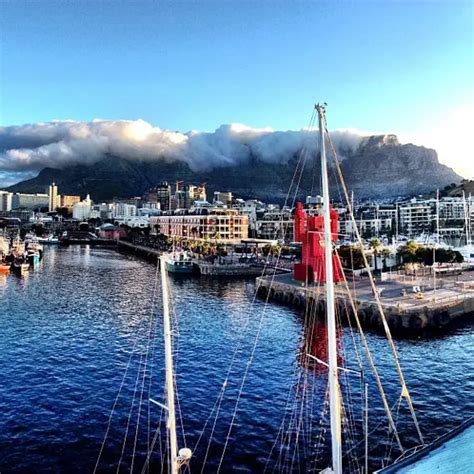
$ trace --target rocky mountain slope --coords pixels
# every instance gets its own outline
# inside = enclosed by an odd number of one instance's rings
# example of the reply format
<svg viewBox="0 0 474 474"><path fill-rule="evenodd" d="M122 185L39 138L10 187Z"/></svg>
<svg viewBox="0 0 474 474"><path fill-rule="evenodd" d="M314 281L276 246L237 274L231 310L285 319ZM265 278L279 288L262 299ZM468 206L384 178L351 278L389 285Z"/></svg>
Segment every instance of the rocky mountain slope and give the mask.
<svg viewBox="0 0 474 474"><path fill-rule="evenodd" d="M141 195L148 189L162 181L173 183L177 180L195 183L206 183L211 194L214 190L231 191L240 197L261 199L267 201L285 200L298 162L299 153L289 158L286 164L267 163L251 156L247 161L235 165L215 168L209 171L194 172L185 162L160 160L152 161L138 161L108 156L93 165L74 165L60 170L48 168L43 169L37 177L14 185L9 189L18 192L43 192L52 181L56 182L61 193L85 196L88 192L95 201ZM345 150L341 165L348 189L358 198L375 198L405 196L424 193L436 188L459 182L463 179L447 166L440 164L434 150L411 144L400 144L394 134L366 137L355 151ZM320 182L319 165L312 156L307 159L300 185L299 197L320 193ZM334 171L330 171L333 192L336 198L339 194Z"/></svg>

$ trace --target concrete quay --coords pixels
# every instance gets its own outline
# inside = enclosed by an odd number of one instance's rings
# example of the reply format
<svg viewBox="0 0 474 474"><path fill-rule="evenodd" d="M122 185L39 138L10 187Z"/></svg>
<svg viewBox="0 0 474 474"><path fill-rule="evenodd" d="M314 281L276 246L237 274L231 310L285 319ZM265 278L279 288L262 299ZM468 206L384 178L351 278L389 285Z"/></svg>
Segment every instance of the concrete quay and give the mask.
<svg viewBox="0 0 474 474"><path fill-rule="evenodd" d="M159 250L144 246L137 245L127 241L119 240L117 243L117 249L121 252L133 255L146 260L152 263L157 263L159 258L163 254Z"/></svg>
<svg viewBox="0 0 474 474"><path fill-rule="evenodd" d="M474 290L465 285L459 285L458 281L443 280L437 282L437 289L422 287L423 297L418 299L413 291L414 281L397 281L391 280L377 283L383 308L390 328L395 332L408 332L412 333L443 328L462 318L474 318ZM307 286L301 282L294 280L292 273L273 276L263 276L256 279L259 296L280 303L296 307L303 308L308 304L312 307L316 307L317 313L324 314L325 310L325 290L324 285L311 284ZM380 316L368 278L363 278L354 282L349 281L350 292L356 305L361 324L365 327L381 328L382 324ZM336 287L336 308L339 315L351 314L349 295L343 283L338 283Z"/></svg>
<svg viewBox="0 0 474 474"><path fill-rule="evenodd" d="M265 271L262 266L243 263L234 263L223 259L222 263L215 261L214 263L198 259L193 259L195 273L199 273L202 275L212 277L220 277L224 278L229 277L252 277L261 276L264 271L267 273L273 273L274 269L269 267ZM117 245L118 251L136 256L152 263L156 263L163 252L149 247L137 245L126 241L119 240ZM286 269L280 269L282 272Z"/></svg>

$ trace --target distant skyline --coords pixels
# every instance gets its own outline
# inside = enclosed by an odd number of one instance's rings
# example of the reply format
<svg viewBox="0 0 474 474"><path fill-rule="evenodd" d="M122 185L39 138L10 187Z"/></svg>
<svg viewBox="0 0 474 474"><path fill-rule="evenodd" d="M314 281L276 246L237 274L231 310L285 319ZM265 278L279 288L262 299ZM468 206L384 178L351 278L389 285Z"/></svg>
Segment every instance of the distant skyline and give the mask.
<svg viewBox="0 0 474 474"><path fill-rule="evenodd" d="M474 160L471 144L472 124L474 120L474 44L472 1L316 1L312 2L228 1L173 2L113 1L3 1L0 14L0 126L6 126L55 120L142 119L161 129L213 131L222 124L242 123L252 127L270 127L275 130L300 129L306 127L314 101L328 101L328 124L331 129L354 128L370 132L396 133L404 143L408 141L437 149L441 161L467 177L474 177Z"/></svg>

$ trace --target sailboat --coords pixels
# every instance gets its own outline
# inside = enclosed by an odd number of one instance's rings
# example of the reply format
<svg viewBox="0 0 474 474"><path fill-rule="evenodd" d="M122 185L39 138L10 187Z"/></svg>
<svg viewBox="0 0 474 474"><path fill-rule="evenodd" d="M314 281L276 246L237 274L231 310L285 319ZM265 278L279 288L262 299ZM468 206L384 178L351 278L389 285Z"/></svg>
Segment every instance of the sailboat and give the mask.
<svg viewBox="0 0 474 474"><path fill-rule="evenodd" d="M335 253L331 228L332 212L330 201L326 144L329 143L335 162L335 171L339 176L349 209L349 216L355 221L354 215L334 149L326 127L326 104L317 104L315 108L319 122L319 139L321 166L323 205L322 211L324 226L321 238L324 244L324 284L322 290L327 326L327 332L322 331L327 351L327 361L308 353L302 355L327 369L330 446L329 464L323 471L313 470L327 474L341 474L347 471L348 462L344 452L344 425L347 421L341 382L343 374L352 373L363 374L342 365L340 361L337 318L338 301L336 299L334 276L337 271L334 267ZM176 424L176 396L175 392L176 380L173 358L173 338L175 334L170 321L170 300L168 274L172 270L168 265L170 256L166 254L160 257L159 264L163 310L164 363L165 371L165 393L163 401L152 396L148 399L150 403L162 409L166 416L167 448L166 452L167 472L176 474L188 467L194 454L186 445L185 440L180 448L178 444ZM420 451L426 446L415 412L412 400L402 371L397 353L370 268L366 255L362 253L365 266L369 271L369 280L380 315L381 324L388 341L400 385L399 405L405 402L413 421L417 440L416 445L408 449L403 446L398 430L397 421L392 413L385 391L366 339L357 316L357 309L353 300L349 300L349 311L354 314L354 318L361 342L381 398L383 409L387 419L389 437L393 445L398 446L401 453L400 461L408 459L407 455ZM363 467L356 472L369 473L370 437L368 419L368 390L366 382L361 399L365 402L363 424L357 434L361 436L363 445ZM251 363L250 359L245 367L245 371L229 429L217 472L220 472L234 420L237 414L237 407ZM227 383L226 379L218 398L220 406ZM152 447L148 452L147 461L142 472L147 472ZM358 240L363 241L354 222L355 233ZM96 473L100 457L100 453L96 466ZM347 285L345 278L342 283Z"/></svg>

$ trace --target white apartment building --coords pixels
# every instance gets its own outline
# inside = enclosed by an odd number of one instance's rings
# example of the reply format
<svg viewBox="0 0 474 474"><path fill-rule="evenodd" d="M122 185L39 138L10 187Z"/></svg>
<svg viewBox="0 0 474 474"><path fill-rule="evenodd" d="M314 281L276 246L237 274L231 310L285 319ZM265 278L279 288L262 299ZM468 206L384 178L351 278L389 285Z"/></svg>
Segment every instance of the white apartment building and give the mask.
<svg viewBox="0 0 474 474"><path fill-rule="evenodd" d="M92 203L90 199L89 195L87 195L86 199L78 203L74 204L73 209L73 219L80 220L82 221L91 218L91 211Z"/></svg>
<svg viewBox="0 0 474 474"><path fill-rule="evenodd" d="M11 211L12 209L12 201L13 193L5 191L0 191L0 211Z"/></svg>
<svg viewBox="0 0 474 474"><path fill-rule="evenodd" d="M294 238L294 218L290 210L285 210L281 211L264 213L264 216L256 221L256 232L257 238L266 239L272 239L283 240L287 242L292 242Z"/></svg>
<svg viewBox="0 0 474 474"><path fill-rule="evenodd" d="M409 237L416 237L422 234L432 232L435 218L435 213L433 209L433 201L417 201L416 199L412 199L409 203L405 203L399 206L399 232L405 234Z"/></svg>

